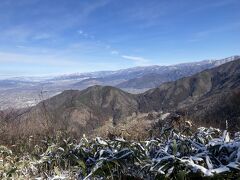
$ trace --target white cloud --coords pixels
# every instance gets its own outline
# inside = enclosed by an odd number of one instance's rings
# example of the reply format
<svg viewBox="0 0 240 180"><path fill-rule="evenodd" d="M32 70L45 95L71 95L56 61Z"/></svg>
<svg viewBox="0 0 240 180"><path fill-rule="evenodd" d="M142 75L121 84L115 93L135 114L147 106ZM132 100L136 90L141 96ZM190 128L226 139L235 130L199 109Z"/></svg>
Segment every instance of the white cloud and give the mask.
<svg viewBox="0 0 240 180"><path fill-rule="evenodd" d="M20 49L23 49L27 47L25 46L19 45L15 46Z"/></svg>
<svg viewBox="0 0 240 180"><path fill-rule="evenodd" d="M12 26L12 27L4 29L5 30L0 30L1 35L0 40L4 40L11 41L19 43L20 42L29 42L39 40L48 40L54 36L50 33L40 32L31 28L24 26Z"/></svg>
<svg viewBox="0 0 240 180"><path fill-rule="evenodd" d="M119 51L115 50L112 50L111 53L113 55L119 55Z"/></svg>
<svg viewBox="0 0 240 180"><path fill-rule="evenodd" d="M61 56L55 55L41 55L39 54L31 55L19 53L4 52L0 52L0 63L8 63L6 64L13 63L30 64L34 64L55 66L70 66L77 65L77 63L69 59L61 58Z"/></svg>
<svg viewBox="0 0 240 180"><path fill-rule="evenodd" d="M78 30L77 33L81 35L82 33L83 35L83 31L82 30Z"/></svg>
<svg viewBox="0 0 240 180"><path fill-rule="evenodd" d="M148 59L146 59L142 57L136 56L122 55L121 57L128 60L134 61L136 65L149 65L150 60Z"/></svg>
<svg viewBox="0 0 240 180"><path fill-rule="evenodd" d="M29 39L33 34L33 30L32 30L29 28L28 28L21 26L12 26L14 27L7 28L3 30L0 31L1 35L0 40L5 39L3 40L13 41L17 41L17 42L19 41L24 42L28 40L26 39Z"/></svg>
<svg viewBox="0 0 240 180"><path fill-rule="evenodd" d="M88 39L94 39L95 37L91 35L90 36L87 32L86 34L83 30L78 30L77 33L81 36Z"/></svg>
<svg viewBox="0 0 240 180"><path fill-rule="evenodd" d="M38 34L33 37L34 40L45 40L51 38L51 35L46 33L41 33L43 34Z"/></svg>
<svg viewBox="0 0 240 180"><path fill-rule="evenodd" d="M94 43L93 44L97 45L102 48L104 48L104 49L109 51L111 53L109 54L116 55L120 55L119 51L116 50L112 48L112 46L110 44L103 42L99 40L94 36L90 34L86 33L82 30L78 30L77 33L81 36L87 39L88 40L90 40L89 43L90 41ZM78 43L77 45L76 43L77 46L75 46L73 47L78 47Z"/></svg>
<svg viewBox="0 0 240 180"><path fill-rule="evenodd" d="M28 55L33 54L42 54L53 53L54 51L54 49L42 47L27 46L23 45L16 45L16 48L20 50L21 50L21 54L30 54Z"/></svg>

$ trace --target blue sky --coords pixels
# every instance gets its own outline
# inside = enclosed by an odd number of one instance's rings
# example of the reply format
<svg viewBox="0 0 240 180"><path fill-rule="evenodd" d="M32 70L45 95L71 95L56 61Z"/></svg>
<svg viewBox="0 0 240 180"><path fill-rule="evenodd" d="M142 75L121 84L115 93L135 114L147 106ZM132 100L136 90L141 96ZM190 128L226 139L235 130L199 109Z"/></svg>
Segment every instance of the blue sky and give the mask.
<svg viewBox="0 0 240 180"><path fill-rule="evenodd" d="M165 0L0 0L0 75L5 76L59 74L78 72L83 72L103 70L114 70L124 68L157 64L161 65L174 64L184 62L208 59L216 59L240 54L240 12L239 10L240 4L239 0Z"/></svg>

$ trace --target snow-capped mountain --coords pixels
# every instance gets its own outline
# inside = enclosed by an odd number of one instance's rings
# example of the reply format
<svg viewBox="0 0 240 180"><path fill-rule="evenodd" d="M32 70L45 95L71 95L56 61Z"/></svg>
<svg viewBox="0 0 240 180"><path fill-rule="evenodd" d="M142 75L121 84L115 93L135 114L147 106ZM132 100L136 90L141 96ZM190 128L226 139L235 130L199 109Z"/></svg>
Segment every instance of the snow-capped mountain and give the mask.
<svg viewBox="0 0 240 180"><path fill-rule="evenodd" d="M142 92L151 88L154 88L165 82L177 80L183 77L189 76L201 71L215 67L238 58L239 56L230 57L218 60L207 60L196 62L185 63L167 66L161 66L157 65L124 69L113 71L104 71L84 73L78 73L55 76L31 77L14 77L6 79L0 79L0 107L8 107L13 104L18 107L26 106L26 102L38 102L43 99L48 98L65 90L72 89L76 89L81 90L94 85L106 85L118 87L127 91L135 93ZM38 96L44 91L44 95Z"/></svg>

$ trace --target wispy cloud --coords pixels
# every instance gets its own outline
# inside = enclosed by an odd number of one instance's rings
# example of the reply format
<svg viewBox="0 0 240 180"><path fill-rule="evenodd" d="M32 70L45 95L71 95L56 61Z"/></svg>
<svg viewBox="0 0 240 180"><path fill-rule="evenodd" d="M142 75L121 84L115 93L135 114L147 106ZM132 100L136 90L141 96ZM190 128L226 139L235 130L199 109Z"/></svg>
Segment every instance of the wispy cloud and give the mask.
<svg viewBox="0 0 240 180"><path fill-rule="evenodd" d="M218 27L206 30L201 31L194 33L191 39L189 39L189 42L195 42L200 41L208 37L217 33L224 33L228 31L239 29L240 29L240 23L238 22L233 22L235 23L226 24L223 26Z"/></svg>
<svg viewBox="0 0 240 180"><path fill-rule="evenodd" d="M126 18L124 18L124 21L135 23L138 22L142 22L138 24L138 27L143 28L148 28L159 24L159 22L161 23L160 19L169 12L169 6L168 8L169 2L168 4L162 1L157 0L153 0L151 1L144 1L144 5L139 6L139 2L137 1L131 1L132 5L125 8L121 11L118 12L121 13L121 16L126 16Z"/></svg>
<svg viewBox="0 0 240 180"><path fill-rule="evenodd" d="M111 1L105 0L89 2L84 3L77 1L72 1L69 3L61 3L64 5L55 6L55 2L54 4L53 1L29 0L22 0L21 2L17 2L13 0L3 0L0 4L0 13L1 27L0 29L1 39L4 35L4 39L9 39L17 41L42 40L50 38L53 33L56 37L60 37L65 31L81 25L87 22L89 17L93 13L106 5ZM17 12L23 8L26 10L20 17ZM85 33L81 35L83 35L89 38L93 38L93 37ZM39 7L36 9L32 7ZM68 10L71 9L71 11Z"/></svg>
<svg viewBox="0 0 240 180"><path fill-rule="evenodd" d="M24 26L20 25L22 26L13 26L9 28L3 29L5 30L0 30L1 36L0 35L0 40L4 40L18 43L21 42L27 42L34 41L47 40L51 39L53 36L52 34L48 33L40 32L36 30L33 28L28 28Z"/></svg>
<svg viewBox="0 0 240 180"><path fill-rule="evenodd" d="M136 65L141 65L139 66L145 65L149 65L150 64L150 60L148 59L146 59L142 57L136 56L122 55L121 57L125 59L133 61L135 64Z"/></svg>
<svg viewBox="0 0 240 180"><path fill-rule="evenodd" d="M113 55L119 55L119 51L115 50L112 50L111 53Z"/></svg>
<svg viewBox="0 0 240 180"><path fill-rule="evenodd" d="M51 34L45 33L39 33L41 34L37 34L34 36L33 37L34 40L46 40L51 38L53 36Z"/></svg>
<svg viewBox="0 0 240 180"><path fill-rule="evenodd" d="M110 52L110 54L115 55L120 55L120 52L112 47L113 46L109 44L111 43L107 43L101 40L100 40L95 36L82 30L78 30L77 33L81 36L87 39L92 41L96 45L99 47L100 47L106 51Z"/></svg>
<svg viewBox="0 0 240 180"><path fill-rule="evenodd" d="M77 33L81 35L84 33L82 30L78 30Z"/></svg>
<svg viewBox="0 0 240 180"><path fill-rule="evenodd" d="M89 39L97 45L102 48L106 51L107 51L112 55L118 56L125 59L130 60L136 65L142 66L147 65L149 65L150 60L146 59L142 57L136 56L123 55L120 51L114 48L108 43L104 42L96 37L82 30L78 30L77 33L81 36L82 36L87 39ZM73 47L79 47L77 46L79 45L75 46ZM91 36L93 37L95 38L91 38Z"/></svg>
<svg viewBox="0 0 240 180"><path fill-rule="evenodd" d="M33 30L28 28L26 28L23 26L15 26L5 29L1 30L0 32L1 34L0 39L8 40L9 41L13 41L17 42L22 41L22 42L27 41L28 38L33 34Z"/></svg>
<svg viewBox="0 0 240 180"><path fill-rule="evenodd" d="M235 3L236 3L240 0L219 0L217 1L210 1L204 5L198 6L194 6L196 7L191 9L187 12L190 13L194 13L209 10L207 9L219 8L234 4ZM199 2L197 1L196 1L197 3Z"/></svg>
<svg viewBox="0 0 240 180"><path fill-rule="evenodd" d="M87 33L82 30L78 30L77 33L81 36L88 39L94 39L95 37L94 36Z"/></svg>
<svg viewBox="0 0 240 180"><path fill-rule="evenodd" d="M2 52L0 52L0 63L7 63L7 64L11 63L30 64L37 65L35 64L44 65L65 66L67 66L76 65L77 63L66 58L58 56L59 55L40 55L38 54L32 55L20 53Z"/></svg>
<svg viewBox="0 0 240 180"><path fill-rule="evenodd" d="M21 54L30 54L28 55L35 54L37 55L42 54L56 54L56 50L51 48L44 47L28 46L20 44L18 45L16 45L17 50L16 48L15 51L9 51L12 53L21 52Z"/></svg>

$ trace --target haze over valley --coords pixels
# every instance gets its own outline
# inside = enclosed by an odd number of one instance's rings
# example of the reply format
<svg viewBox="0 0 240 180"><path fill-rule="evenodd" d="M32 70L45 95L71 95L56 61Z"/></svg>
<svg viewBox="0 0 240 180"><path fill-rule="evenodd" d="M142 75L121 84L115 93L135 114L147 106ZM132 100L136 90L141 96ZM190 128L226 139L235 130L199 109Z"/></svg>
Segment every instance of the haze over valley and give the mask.
<svg viewBox="0 0 240 180"><path fill-rule="evenodd" d="M239 56L233 56L217 60L208 60L165 66L145 66L119 70L115 71L105 71L85 73L78 73L55 76L36 77L13 77L6 79L0 79L0 109L29 107L35 105L42 100L49 98L60 93L65 90L71 89L82 90L95 85L110 86L114 86L131 93L141 93L147 90L158 86L165 82L168 82L192 75L203 70L212 68L239 58Z"/></svg>

